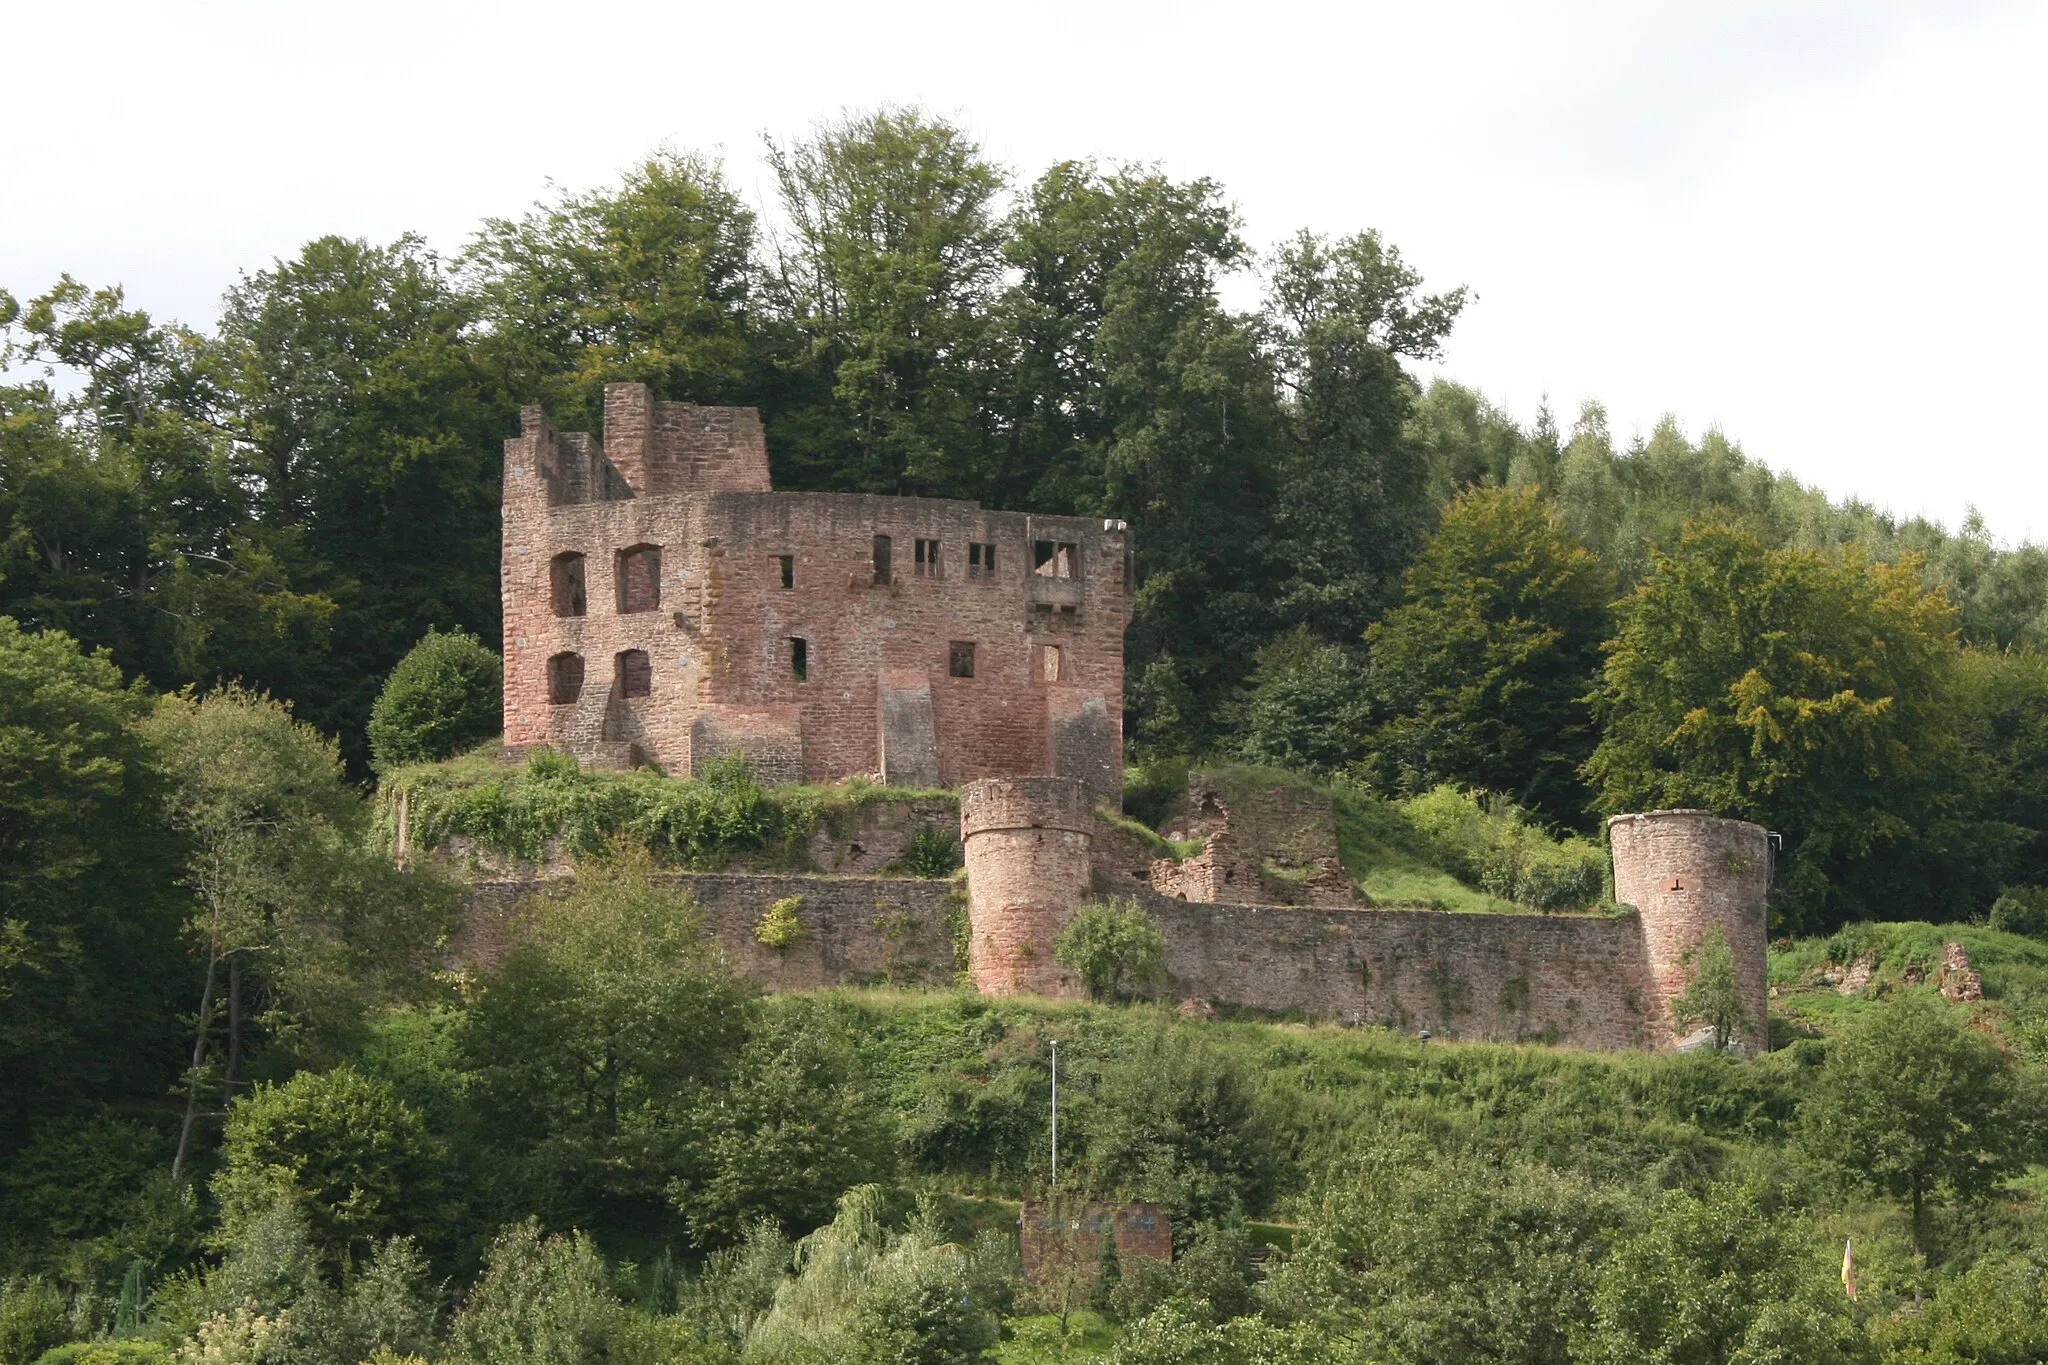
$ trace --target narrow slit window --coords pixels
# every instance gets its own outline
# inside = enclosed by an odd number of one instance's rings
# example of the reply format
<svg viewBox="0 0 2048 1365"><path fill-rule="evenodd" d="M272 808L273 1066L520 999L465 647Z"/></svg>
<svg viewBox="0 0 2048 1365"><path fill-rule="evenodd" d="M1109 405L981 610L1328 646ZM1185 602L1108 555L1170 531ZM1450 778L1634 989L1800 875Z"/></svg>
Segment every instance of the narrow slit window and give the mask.
<svg viewBox="0 0 2048 1365"><path fill-rule="evenodd" d="M975 675L975 646L973 642L952 641L949 646L949 673L950 677L972 679Z"/></svg>
<svg viewBox="0 0 2048 1365"><path fill-rule="evenodd" d="M626 614L658 610L660 604L661 546L639 545L620 551L616 558L618 612Z"/></svg>
<svg viewBox="0 0 2048 1365"><path fill-rule="evenodd" d="M620 696L626 698L646 697L651 694L651 659L646 651L636 649L621 652L616 657L617 683Z"/></svg>
<svg viewBox="0 0 2048 1365"><path fill-rule="evenodd" d="M808 641L803 637L789 637L791 671L794 680L798 682L808 681Z"/></svg>
<svg viewBox="0 0 2048 1365"><path fill-rule="evenodd" d="M1047 683L1056 683L1062 681L1064 676L1064 663L1061 647L1048 645L1041 647L1040 672L1040 680Z"/></svg>
<svg viewBox="0 0 2048 1365"><path fill-rule="evenodd" d="M780 587L784 590L791 590L794 586L794 555L785 555L778 556Z"/></svg>
<svg viewBox="0 0 2048 1365"><path fill-rule="evenodd" d="M915 576L920 577L936 578L940 576L940 542L934 539L917 538L915 542L914 549Z"/></svg>
<svg viewBox="0 0 2048 1365"><path fill-rule="evenodd" d="M891 536L878 534L873 537L873 582L877 585L888 585L891 581L891 567L892 545Z"/></svg>
<svg viewBox="0 0 2048 1365"><path fill-rule="evenodd" d="M581 617L587 613L587 599L585 585L585 555L575 552L566 552L552 557L550 576L553 614L558 617Z"/></svg>
<svg viewBox="0 0 2048 1365"><path fill-rule="evenodd" d="M583 656L575 653L561 653L550 657L547 664L549 703L558 705L575 703L579 698L584 678L585 666Z"/></svg>
<svg viewBox="0 0 2048 1365"><path fill-rule="evenodd" d="M992 580L995 575L995 545L988 543L969 543L968 575L970 579Z"/></svg>

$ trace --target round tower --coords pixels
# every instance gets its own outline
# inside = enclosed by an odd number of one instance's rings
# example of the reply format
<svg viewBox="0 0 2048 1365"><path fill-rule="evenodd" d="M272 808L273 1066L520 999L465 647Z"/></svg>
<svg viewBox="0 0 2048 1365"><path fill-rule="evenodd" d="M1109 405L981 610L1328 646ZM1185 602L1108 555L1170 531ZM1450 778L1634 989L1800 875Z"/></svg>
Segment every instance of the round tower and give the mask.
<svg viewBox="0 0 2048 1365"><path fill-rule="evenodd" d="M971 928L970 972L979 990L989 994L1077 995L1081 988L1078 976L1053 962L1053 941L1089 893L1091 842L1095 819L1082 784L1071 778L1027 777L978 779L962 788L960 802Z"/></svg>
<svg viewBox="0 0 2048 1365"><path fill-rule="evenodd" d="M1654 997L1643 1002L1653 1029L1676 1040L1671 1005L1687 988L1692 978L1691 954L1709 927L1720 926L1732 951L1738 985L1752 1025L1742 1040L1753 1053L1767 1045L1767 894L1774 867L1768 832L1754 823L1717 817L1700 810L1679 809L1615 816L1608 821L1617 902L1633 905L1640 915Z"/></svg>

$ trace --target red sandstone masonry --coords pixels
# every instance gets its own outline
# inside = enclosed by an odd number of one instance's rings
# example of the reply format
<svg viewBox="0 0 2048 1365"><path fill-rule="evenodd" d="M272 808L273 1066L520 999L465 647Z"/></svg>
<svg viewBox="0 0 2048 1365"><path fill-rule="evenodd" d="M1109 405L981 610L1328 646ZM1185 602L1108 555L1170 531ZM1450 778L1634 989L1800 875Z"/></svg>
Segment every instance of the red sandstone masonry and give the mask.
<svg viewBox="0 0 2048 1365"><path fill-rule="evenodd" d="M606 765L649 760L690 772L722 744L800 757L806 779L831 780L881 769L880 676L926 679L940 781L951 786L988 775L1074 775L1110 801L1121 792L1121 713L1128 537L1122 523L985 510L970 501L769 492L757 417L749 410L652 403L641 385L608 388L606 444L551 429L538 408L522 411L522 434L506 443L503 572L506 743L511 751L544 743ZM660 603L655 611L618 611L617 553L641 544L661 547ZM565 552L584 554L587 615L555 617L549 564ZM573 704L549 701L548 658L573 652L585 661L585 686ZM614 660L625 650L645 651L652 664L652 691L643 698L620 694ZM1073 579L1031 573L1034 542L1074 545ZM969 545L995 546L995 577L968 577ZM938 541L937 575L917 575L916 541ZM973 677L952 676L953 643L973 645ZM889 581L876 582L875 536L892 539ZM792 641L804 640L805 677L796 677ZM1058 650L1057 677L1048 679L1046 650Z"/></svg>
<svg viewBox="0 0 2048 1365"><path fill-rule="evenodd" d="M1088 894L1091 880L1090 844L1096 821L1081 783L1067 778L988 778L969 784L961 793L961 827L969 889L969 913L972 926L970 973L981 992L998 995L1025 993L1072 996L1082 991L1078 976L1053 962L1054 940Z"/></svg>

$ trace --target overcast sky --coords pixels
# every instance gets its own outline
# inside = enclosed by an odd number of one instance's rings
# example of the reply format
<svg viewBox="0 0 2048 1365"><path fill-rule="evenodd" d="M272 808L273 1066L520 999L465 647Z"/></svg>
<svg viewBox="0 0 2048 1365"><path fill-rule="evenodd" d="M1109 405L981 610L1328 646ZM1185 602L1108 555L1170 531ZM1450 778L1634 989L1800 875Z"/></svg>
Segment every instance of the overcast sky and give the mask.
<svg viewBox="0 0 2048 1365"><path fill-rule="evenodd" d="M1022 179L1067 156L1146 161L1224 182L1262 246L1302 225L1333 233L1377 226L1436 284L1477 291L1441 368L1528 419L1546 393L1563 420L1597 397L1624 439L1671 411L1693 431L1717 424L1754 456L1829 490L1954 523L1974 503L2001 539L2048 538L2047 340L2048 3L1939 3L1345 3L731 4L118 4L17 0L0 12L8 100L0 147L0 285L25 298L66 270L91 283L119 282L152 313L207 326L227 283L323 232L387 239L409 229L452 251L482 216L518 213L547 187L600 185L659 142L721 151L741 188L765 200L760 135L792 136L846 107L915 102L957 119Z"/></svg>

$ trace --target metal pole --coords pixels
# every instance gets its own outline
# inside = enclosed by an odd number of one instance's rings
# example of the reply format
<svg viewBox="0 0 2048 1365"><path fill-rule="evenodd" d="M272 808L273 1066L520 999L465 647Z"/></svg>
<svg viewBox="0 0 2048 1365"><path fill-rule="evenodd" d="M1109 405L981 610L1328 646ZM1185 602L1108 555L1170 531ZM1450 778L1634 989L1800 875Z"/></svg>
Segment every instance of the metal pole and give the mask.
<svg viewBox="0 0 2048 1365"><path fill-rule="evenodd" d="M1058 1151L1057 1101L1057 1041L1052 1039L1052 1123L1051 1127L1052 1145L1051 1184L1053 1189L1057 1189Z"/></svg>

